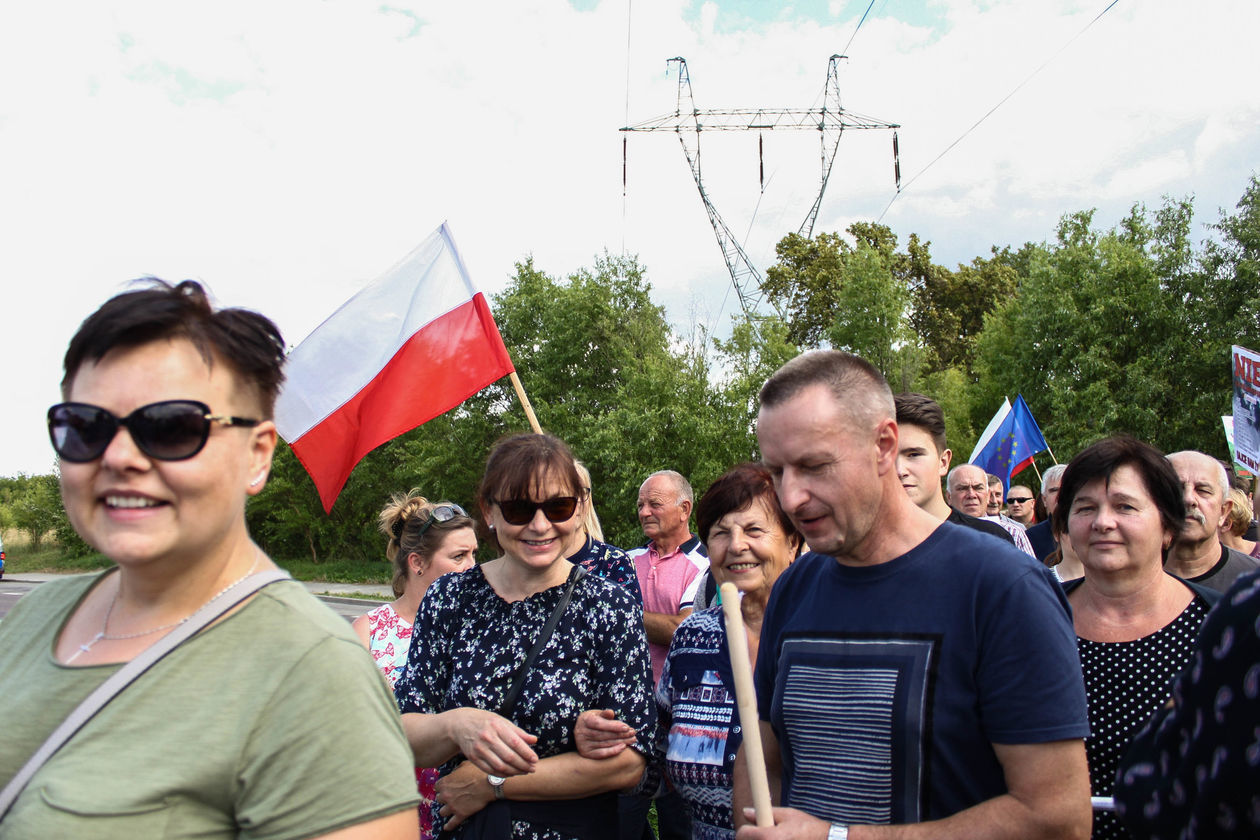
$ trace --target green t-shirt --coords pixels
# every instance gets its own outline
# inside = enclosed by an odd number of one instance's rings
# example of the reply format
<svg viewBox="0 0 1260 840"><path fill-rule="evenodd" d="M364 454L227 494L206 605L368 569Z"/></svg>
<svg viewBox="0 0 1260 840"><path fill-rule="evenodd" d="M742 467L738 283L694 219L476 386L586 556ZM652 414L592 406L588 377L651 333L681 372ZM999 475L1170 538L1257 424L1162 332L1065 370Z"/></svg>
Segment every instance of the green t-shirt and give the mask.
<svg viewBox="0 0 1260 840"><path fill-rule="evenodd" d="M314 837L413 807L418 802L412 759L392 697L366 651L344 621L293 581L269 585L237 612L187 641L118 695L44 765L0 824L0 840L45 840L49 838L264 838L271 840ZM120 666L67 667L54 661L53 647L67 616L101 575L47 582L22 598L0 625L0 786L4 785L72 709Z"/></svg>

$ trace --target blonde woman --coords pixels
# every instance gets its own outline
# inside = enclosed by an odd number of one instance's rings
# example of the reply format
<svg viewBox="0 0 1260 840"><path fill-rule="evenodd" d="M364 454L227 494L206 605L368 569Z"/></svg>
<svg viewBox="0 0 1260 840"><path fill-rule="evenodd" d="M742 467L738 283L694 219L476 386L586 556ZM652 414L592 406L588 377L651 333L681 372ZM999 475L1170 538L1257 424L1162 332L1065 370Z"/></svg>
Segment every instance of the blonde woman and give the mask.
<svg viewBox="0 0 1260 840"><path fill-rule="evenodd" d="M356 619L353 628L367 647L392 690L405 669L416 613L431 584L444 574L463 571L474 565L477 545L473 521L461 507L450 502L430 503L414 489L406 494L394 494L379 515L379 526L388 539L386 555L394 567L392 587L396 600L381 606ZM437 835L432 817L438 771L435 767L416 767L415 774L421 800L419 808L420 840L430 840Z"/></svg>
<svg viewBox="0 0 1260 840"><path fill-rule="evenodd" d="M580 527L573 530L566 538L565 551L566 558L573 564L582 566L587 572L619 585L629 592L641 609L642 605L642 595L633 561L624 550L603 541L603 534L598 517L594 509L590 475L586 467L579 461L574 464L581 485L579 491L579 507Z"/></svg>
<svg viewBox="0 0 1260 840"><path fill-rule="evenodd" d="M1230 513L1219 529L1221 543L1251 557L1260 558L1260 542L1247 541L1244 537L1253 517L1253 512L1250 500L1244 492L1236 488L1231 488L1228 495L1232 503Z"/></svg>
<svg viewBox="0 0 1260 840"><path fill-rule="evenodd" d="M444 574L466 570L474 564L478 546L473 521L460 506L449 502L431 503L413 489L407 494L394 494L379 515L380 530L388 537L386 556L394 566L392 587L396 600L375 609L355 620L353 628L367 647L392 689L405 668L412 628L418 608L430 585Z"/></svg>

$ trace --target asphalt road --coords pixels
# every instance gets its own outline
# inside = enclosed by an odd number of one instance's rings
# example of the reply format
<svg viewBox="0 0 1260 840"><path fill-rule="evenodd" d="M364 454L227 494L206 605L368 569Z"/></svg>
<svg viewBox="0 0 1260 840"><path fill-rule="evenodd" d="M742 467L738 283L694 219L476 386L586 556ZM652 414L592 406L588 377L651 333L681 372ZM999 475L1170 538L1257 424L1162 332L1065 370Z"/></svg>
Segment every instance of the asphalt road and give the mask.
<svg viewBox="0 0 1260 840"><path fill-rule="evenodd" d="M369 588L335 584L308 584L308 589L312 590L319 598L337 613L350 621L392 598L382 598L375 600L329 596L321 593L321 588L328 591L351 591ZM25 594L40 584L36 580L16 580L6 576L0 583L0 619L2 619L18 600Z"/></svg>
<svg viewBox="0 0 1260 840"><path fill-rule="evenodd" d="M20 597L38 584L25 582L2 580L0 584L0 620L4 617Z"/></svg>

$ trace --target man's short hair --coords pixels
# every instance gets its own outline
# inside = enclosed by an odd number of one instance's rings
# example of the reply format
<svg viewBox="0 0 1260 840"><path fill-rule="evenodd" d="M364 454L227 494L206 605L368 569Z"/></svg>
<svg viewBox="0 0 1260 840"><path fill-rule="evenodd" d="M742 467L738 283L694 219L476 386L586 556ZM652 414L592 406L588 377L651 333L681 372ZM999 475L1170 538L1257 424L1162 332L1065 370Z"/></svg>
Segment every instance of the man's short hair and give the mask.
<svg viewBox="0 0 1260 840"><path fill-rule="evenodd" d="M678 503L680 504L684 501L691 503L694 507L694 497L693 488L685 477L680 473L676 471L667 469L654 472L647 477L641 485L641 487L654 477L663 476L670 478L678 494Z"/></svg>
<svg viewBox="0 0 1260 840"><path fill-rule="evenodd" d="M769 377L759 393L760 405L767 407L782 405L810 386L821 385L827 388L842 408L865 428L872 429L883 419L895 419L896 410L891 391L882 373L868 361L856 355L837 350L815 350L801 354L785 364Z"/></svg>
<svg viewBox="0 0 1260 840"><path fill-rule="evenodd" d="M1067 464L1055 464L1046 470L1042 478L1042 489L1041 494L1044 501L1045 489L1052 481L1061 480L1062 475L1067 468Z"/></svg>
<svg viewBox="0 0 1260 840"><path fill-rule="evenodd" d="M895 413L898 425L912 425L922 429L930 435L939 455L947 449L945 420L942 408L936 401L925 395L916 393L902 393L894 395Z"/></svg>
<svg viewBox="0 0 1260 840"><path fill-rule="evenodd" d="M1001 485L1005 490L1005 485L1001 478L995 475L986 473L986 481L988 486L992 487L996 485Z"/></svg>
<svg viewBox="0 0 1260 840"><path fill-rule="evenodd" d="M1217 468L1218 478L1218 486L1219 494L1223 501L1229 494L1230 485L1228 474L1226 470L1219 460L1205 453L1194 450L1184 450L1172 453L1167 456L1168 460L1175 463L1176 459L1181 456L1198 456L1213 461Z"/></svg>
<svg viewBox="0 0 1260 840"><path fill-rule="evenodd" d="M956 475L962 470L967 469L972 469L980 471L983 475L983 470L974 464L969 463L965 463L956 466L949 471L946 481L949 492L952 492L954 488Z"/></svg>

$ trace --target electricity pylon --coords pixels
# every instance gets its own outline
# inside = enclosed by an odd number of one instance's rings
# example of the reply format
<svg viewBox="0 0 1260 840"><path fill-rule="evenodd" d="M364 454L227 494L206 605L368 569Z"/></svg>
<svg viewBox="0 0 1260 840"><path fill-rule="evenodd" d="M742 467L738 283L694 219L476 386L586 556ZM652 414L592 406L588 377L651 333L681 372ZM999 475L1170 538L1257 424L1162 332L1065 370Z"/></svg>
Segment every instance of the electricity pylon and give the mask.
<svg viewBox="0 0 1260 840"><path fill-rule="evenodd" d="M705 189L701 174L700 133L706 131L816 130L820 133L821 155L821 181L818 193L798 232L805 237L811 236L832 168L840 138L845 130L893 129L894 175L899 189L900 177L896 124L846 111L841 106L838 79L838 63L844 56L832 55L829 60L826 86L822 106L814 109L749 109L700 110L695 108L686 60L681 57L670 58L667 63L678 65L677 107L674 113L622 128L621 132L674 131L678 136L744 311L750 318L755 316L764 298L761 275L715 207Z"/></svg>

